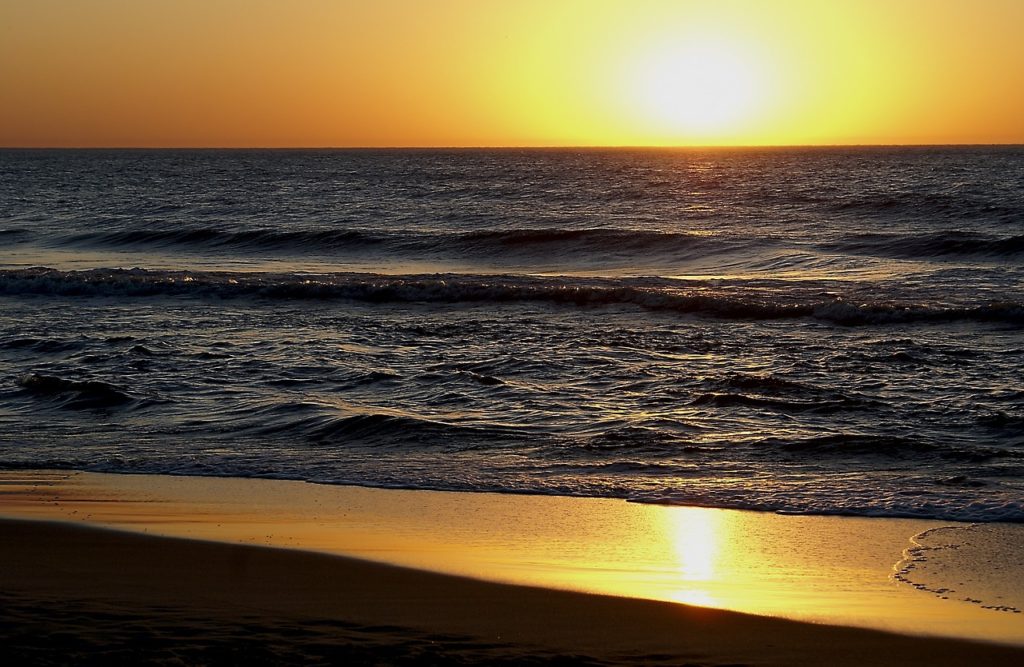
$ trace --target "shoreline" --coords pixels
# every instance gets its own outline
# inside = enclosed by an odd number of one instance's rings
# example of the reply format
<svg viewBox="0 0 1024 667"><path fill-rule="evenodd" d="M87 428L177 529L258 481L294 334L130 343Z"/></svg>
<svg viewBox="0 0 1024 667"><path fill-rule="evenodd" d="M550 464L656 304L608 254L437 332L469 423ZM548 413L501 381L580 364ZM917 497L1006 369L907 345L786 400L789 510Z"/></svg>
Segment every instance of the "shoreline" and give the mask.
<svg viewBox="0 0 1024 667"><path fill-rule="evenodd" d="M10 608L36 608L43 621L56 623L63 613L52 602L79 597L87 608L109 598L119 614L133 605L164 608L175 595L173 619L194 614L213 599L217 622L228 623L229 608L270 609L272 617L315 616L322 607L329 620L353 627L392 625L404 628L384 643L406 646L424 632L477 637L458 651L481 640L484 624L516 629L539 614L525 603L547 607L546 596L568 601L566 614L577 620L549 618L502 649L510 656L532 642L565 655L602 655L601 660L619 660L612 653L632 646L657 656L667 651L680 661L708 664L752 661L766 649L770 664L844 664L805 645L850 640L846 650L857 652L858 632L888 640L932 656L931 646L986 646L1017 663L1024 658L1024 615L987 610L900 582L892 575L913 535L951 522L779 515L743 511L645 505L616 500L340 487L272 480L124 475L59 471L9 471L0 475L0 576L7 578L1 591L23 591ZM257 589L239 580L213 598L197 583L192 596L166 589L171 582L215 574L180 570L189 557L202 564L207 548L246 564L268 545L282 562ZM374 590L362 589L363 603L343 608L329 605L311 581L300 582L307 567L320 568L339 586L363 585L363 570L378 572ZM753 639L717 639L706 646L702 619L713 619L728 634L755 632ZM115 566L124 548L138 555L130 578ZM473 607L444 591L450 587L473 599L488 598L487 608ZM596 600L609 618L581 621ZM684 640L639 632L650 623ZM479 625L429 624L454 615ZM95 628L72 625L71 636L88 636ZM371 631L372 638L354 639L345 646L385 640ZM879 664L879 656L859 653L861 664ZM311 632L309 622L294 621L297 634ZM145 599L124 599L125 591L145 592ZM565 643L580 633L590 638L580 644ZM513 613L505 596L525 605ZM941 661L944 649L926 664L958 664ZM0 627L18 627L9 614ZM703 646L700 661L688 650ZM624 663L648 660L636 653ZM239 573L217 573L226 582ZM614 616L629 626L620 628L609 619ZM744 654L729 653L738 641ZM287 636L271 640L287 646ZM198 620L190 632L205 628Z"/></svg>
<svg viewBox="0 0 1024 667"><path fill-rule="evenodd" d="M472 663L563 662L582 664L706 664L956 665L978 660L991 664L1020 664L1024 648L946 639L913 637L861 629L811 624L676 604L500 584L406 569L354 559L291 550L149 536L52 522L0 520L1 591L5 602L0 623L3 655L43 662L57 650L61 659L87 664L120 657L128 645L135 660L146 661L172 657L188 661L227 657L293 663L326 658L415 664L454 660Z"/></svg>

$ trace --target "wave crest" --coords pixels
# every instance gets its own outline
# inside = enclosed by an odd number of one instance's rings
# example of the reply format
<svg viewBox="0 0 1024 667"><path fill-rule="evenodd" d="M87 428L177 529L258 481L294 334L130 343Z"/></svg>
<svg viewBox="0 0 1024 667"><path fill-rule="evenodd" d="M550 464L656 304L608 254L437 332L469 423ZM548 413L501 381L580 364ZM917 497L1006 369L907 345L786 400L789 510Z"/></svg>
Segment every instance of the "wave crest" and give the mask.
<svg viewBox="0 0 1024 667"><path fill-rule="evenodd" d="M72 271L38 268L0 271L0 294L78 297L138 297L171 296L297 300L348 300L375 303L423 302L428 303L517 303L544 302L556 305L586 307L630 304L647 310L726 319L763 320L809 318L850 326L877 324L969 320L1019 324L1024 322L1024 301L964 305L937 305L883 301L853 303L836 296L799 297L779 291L745 292L712 289L704 283L680 287L676 282L653 279L618 280L465 275L393 276L347 273L317 275L102 269Z"/></svg>
<svg viewBox="0 0 1024 667"><path fill-rule="evenodd" d="M832 249L855 254L877 255L909 259L979 255L999 257L1009 257L1024 253L1024 235L1019 235L1003 237L994 235L959 231L944 231L935 233L914 235L877 233L856 235L828 246Z"/></svg>
<svg viewBox="0 0 1024 667"><path fill-rule="evenodd" d="M56 376L32 374L20 377L17 382L26 393L55 401L59 407L76 410L96 410L125 407L136 405L140 402L118 386L105 382L92 380L79 381L66 379Z"/></svg>

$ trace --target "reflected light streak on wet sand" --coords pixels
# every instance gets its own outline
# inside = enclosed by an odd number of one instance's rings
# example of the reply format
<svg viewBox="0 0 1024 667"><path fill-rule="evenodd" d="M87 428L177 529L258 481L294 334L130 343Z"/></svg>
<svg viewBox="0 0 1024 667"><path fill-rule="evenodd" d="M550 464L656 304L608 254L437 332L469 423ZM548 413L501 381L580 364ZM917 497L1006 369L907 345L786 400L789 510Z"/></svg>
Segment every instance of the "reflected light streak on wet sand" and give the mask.
<svg viewBox="0 0 1024 667"><path fill-rule="evenodd" d="M947 523L921 520L777 515L754 512L635 504L621 500L375 489L264 480L20 471L0 473L0 515L15 518L54 519L170 536L319 551L452 574L511 583L671 601L802 620L919 633L998 640L1024 644L1024 615L994 612L936 596L893 581L892 572L913 534Z"/></svg>

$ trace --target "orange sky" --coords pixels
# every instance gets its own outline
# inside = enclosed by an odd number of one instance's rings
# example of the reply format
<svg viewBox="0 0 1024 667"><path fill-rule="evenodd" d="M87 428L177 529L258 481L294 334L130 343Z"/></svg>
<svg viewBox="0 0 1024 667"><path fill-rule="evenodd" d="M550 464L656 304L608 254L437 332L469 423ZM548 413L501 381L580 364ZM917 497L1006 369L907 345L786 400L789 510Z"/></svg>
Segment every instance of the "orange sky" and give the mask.
<svg viewBox="0 0 1024 667"><path fill-rule="evenodd" d="M401 146L795 144L890 143L1024 143L1024 0L395 0L0 0L0 146Z"/></svg>

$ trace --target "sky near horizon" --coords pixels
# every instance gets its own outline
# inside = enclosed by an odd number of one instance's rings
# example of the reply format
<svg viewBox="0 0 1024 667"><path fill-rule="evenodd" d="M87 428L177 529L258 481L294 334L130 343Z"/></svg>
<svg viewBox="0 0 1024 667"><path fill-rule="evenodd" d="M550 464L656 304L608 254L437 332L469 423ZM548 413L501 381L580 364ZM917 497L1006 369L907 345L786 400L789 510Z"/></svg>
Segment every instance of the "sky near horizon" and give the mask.
<svg viewBox="0 0 1024 667"><path fill-rule="evenodd" d="M0 0L0 146L122 146L201 147L657 145L735 145L1024 143L1024 0L373 0Z"/></svg>

